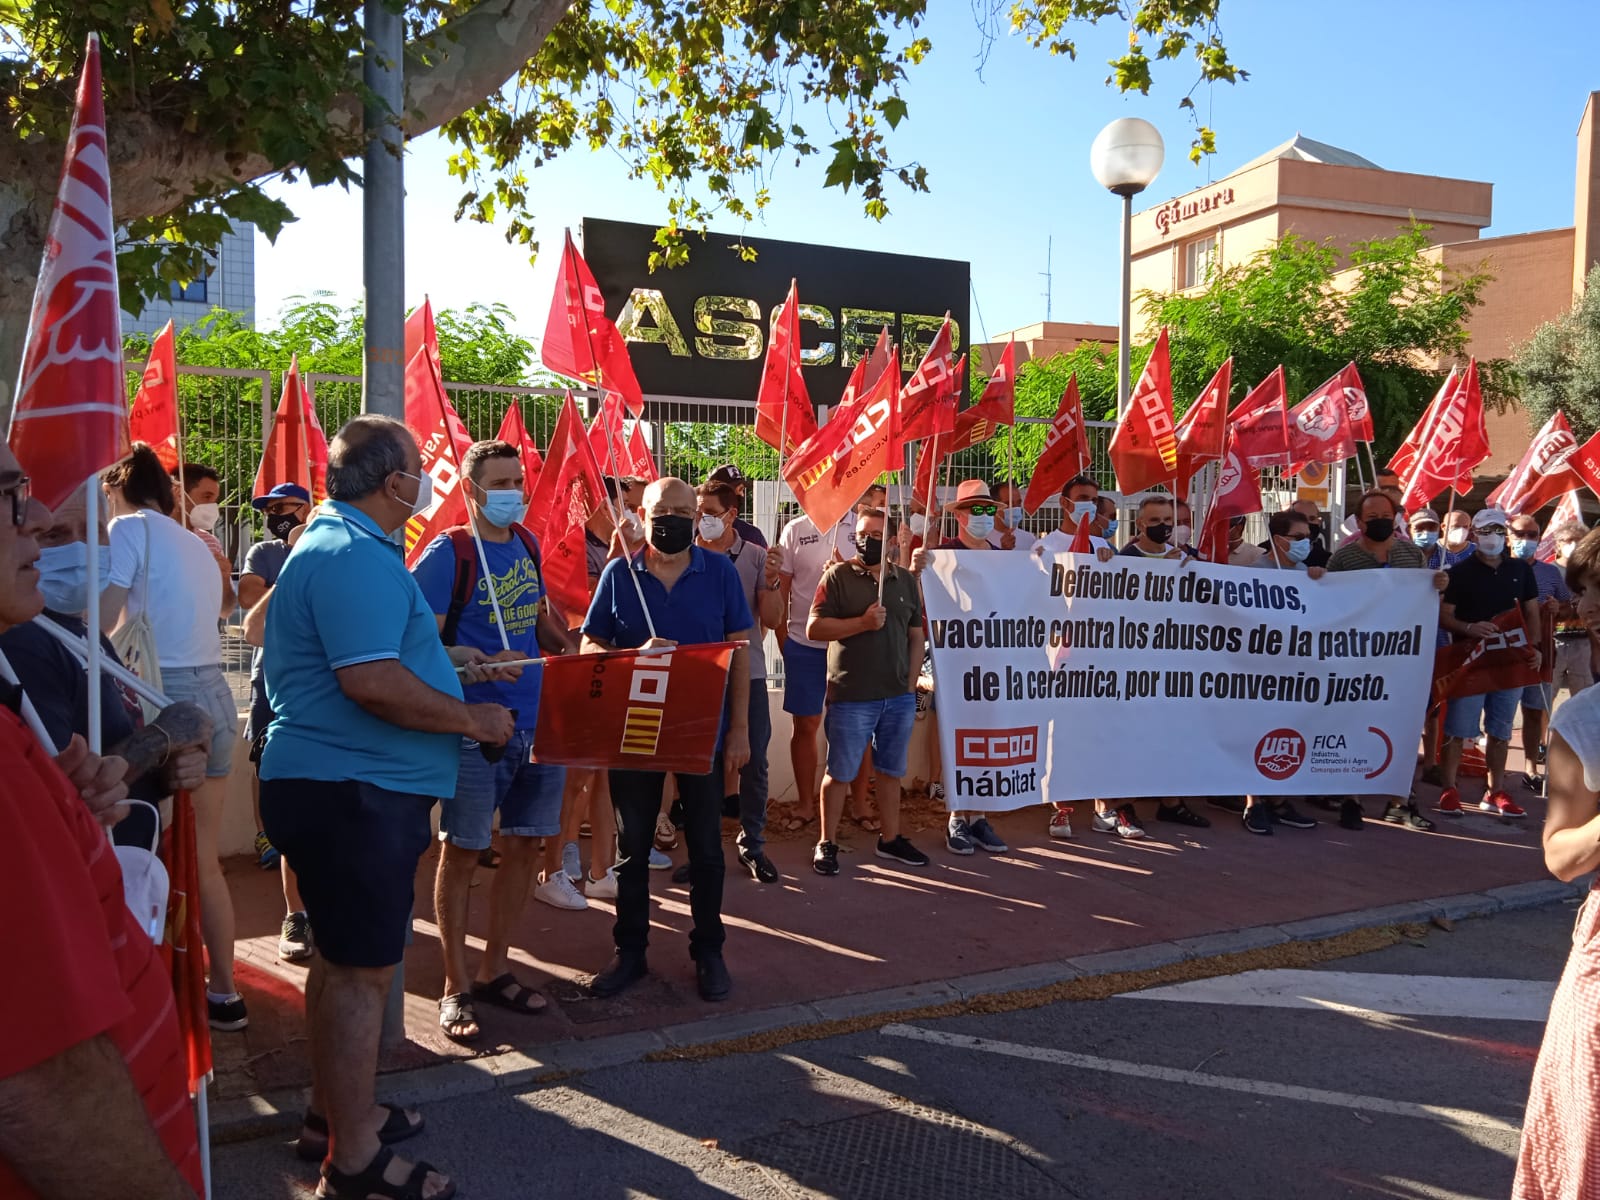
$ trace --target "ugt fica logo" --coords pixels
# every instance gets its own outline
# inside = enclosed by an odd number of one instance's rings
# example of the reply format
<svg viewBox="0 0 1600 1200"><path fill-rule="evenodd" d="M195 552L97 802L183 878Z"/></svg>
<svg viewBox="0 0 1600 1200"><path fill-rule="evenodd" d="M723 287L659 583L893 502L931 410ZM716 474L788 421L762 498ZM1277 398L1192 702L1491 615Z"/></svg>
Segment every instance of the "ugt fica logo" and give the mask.
<svg viewBox="0 0 1600 1200"><path fill-rule="evenodd" d="M1297 772L1305 760L1307 746L1304 739L1296 730L1281 728L1267 733L1258 743L1255 754L1255 764L1258 771L1269 780L1280 781L1290 778Z"/></svg>

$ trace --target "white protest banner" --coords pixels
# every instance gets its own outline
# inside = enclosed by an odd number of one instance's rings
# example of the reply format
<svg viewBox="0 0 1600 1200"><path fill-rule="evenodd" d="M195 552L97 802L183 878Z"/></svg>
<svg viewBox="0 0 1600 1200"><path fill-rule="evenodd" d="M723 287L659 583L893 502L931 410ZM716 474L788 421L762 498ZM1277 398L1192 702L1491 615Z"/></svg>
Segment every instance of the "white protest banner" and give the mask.
<svg viewBox="0 0 1600 1200"><path fill-rule="evenodd" d="M948 805L954 810L1001 811L1047 801L1255 794L1408 794L1431 681L1438 605L1430 571L1394 570L1330 574L1313 581L1304 573L1122 557L1103 563L1088 555L931 550L922 580L937 687L937 716Z"/></svg>

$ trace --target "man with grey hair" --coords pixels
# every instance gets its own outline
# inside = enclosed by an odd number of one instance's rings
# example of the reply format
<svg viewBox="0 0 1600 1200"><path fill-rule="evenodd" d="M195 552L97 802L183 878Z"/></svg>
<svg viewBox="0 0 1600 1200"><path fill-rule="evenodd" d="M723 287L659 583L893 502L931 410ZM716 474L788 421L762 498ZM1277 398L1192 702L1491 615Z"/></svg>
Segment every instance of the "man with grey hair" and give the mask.
<svg viewBox="0 0 1600 1200"><path fill-rule="evenodd" d="M455 789L460 738L503 746L515 732L511 712L497 703L465 704L455 667L464 666L468 683L508 677L513 668L487 668L482 650L443 647L433 613L404 564L398 540L408 519L431 502L431 485L410 432L396 420L365 414L344 425L330 446L326 501L282 568L266 618L264 668L272 713L260 765L262 818L271 840L294 865L320 951L307 973L306 1008L313 1088L298 1147L305 1158L323 1158L324 1191L340 1195L395 1194L408 1180L418 1196L453 1193L448 1180L428 1165L396 1159L388 1145L420 1133L423 1119L414 1112L374 1104L375 1076L383 1006L409 930L416 868L431 839L431 807Z"/></svg>

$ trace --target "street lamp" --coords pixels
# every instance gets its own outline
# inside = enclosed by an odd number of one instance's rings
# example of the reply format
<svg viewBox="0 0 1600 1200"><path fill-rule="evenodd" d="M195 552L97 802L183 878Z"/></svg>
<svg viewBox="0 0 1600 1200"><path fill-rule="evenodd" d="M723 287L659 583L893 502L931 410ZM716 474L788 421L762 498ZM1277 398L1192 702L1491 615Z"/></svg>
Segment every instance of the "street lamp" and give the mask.
<svg viewBox="0 0 1600 1200"><path fill-rule="evenodd" d="M1136 116L1115 119L1102 129L1090 148L1090 166L1097 182L1123 200L1121 231L1121 287L1118 348L1117 411L1120 418L1127 406L1130 389L1131 311L1131 232L1132 198L1154 182L1164 161L1164 145L1158 130L1150 123Z"/></svg>

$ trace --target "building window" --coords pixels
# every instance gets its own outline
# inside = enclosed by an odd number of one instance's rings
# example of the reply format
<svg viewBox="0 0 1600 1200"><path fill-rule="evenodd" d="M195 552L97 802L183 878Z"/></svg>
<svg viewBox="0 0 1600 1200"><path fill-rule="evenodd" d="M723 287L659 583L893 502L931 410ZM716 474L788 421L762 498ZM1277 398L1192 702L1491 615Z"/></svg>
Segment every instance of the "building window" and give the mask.
<svg viewBox="0 0 1600 1200"><path fill-rule="evenodd" d="M174 281L170 286L170 298L174 302L208 303L208 281L206 277L202 276L191 281L187 286Z"/></svg>
<svg viewBox="0 0 1600 1200"><path fill-rule="evenodd" d="M1185 290L1199 287L1205 284L1215 264L1216 256L1216 236L1212 234L1187 242L1183 248L1181 289Z"/></svg>

